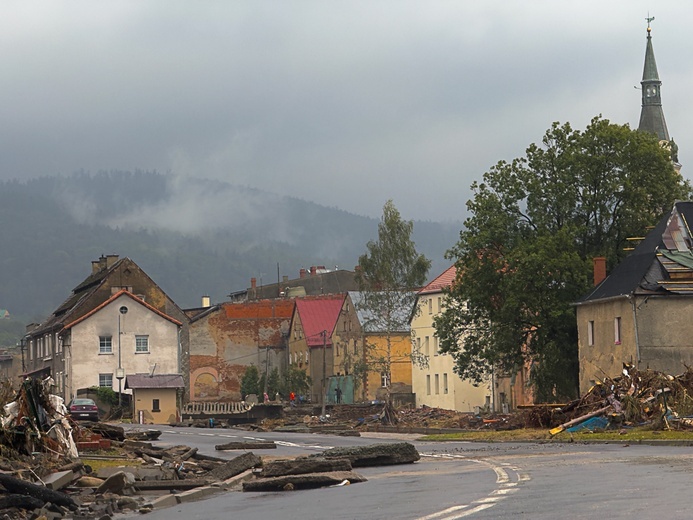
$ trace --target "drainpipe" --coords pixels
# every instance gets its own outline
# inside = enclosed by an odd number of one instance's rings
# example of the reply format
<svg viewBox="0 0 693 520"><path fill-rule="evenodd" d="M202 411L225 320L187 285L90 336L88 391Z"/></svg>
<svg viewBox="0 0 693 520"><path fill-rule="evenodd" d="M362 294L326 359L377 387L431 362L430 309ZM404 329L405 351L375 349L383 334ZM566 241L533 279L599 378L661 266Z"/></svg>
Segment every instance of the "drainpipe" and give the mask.
<svg viewBox="0 0 693 520"><path fill-rule="evenodd" d="M639 336L638 332L637 309L635 303L635 298L632 293L627 297L630 301L632 309L634 324L635 347L636 357L636 367L640 368L639 367L640 359L640 355Z"/></svg>

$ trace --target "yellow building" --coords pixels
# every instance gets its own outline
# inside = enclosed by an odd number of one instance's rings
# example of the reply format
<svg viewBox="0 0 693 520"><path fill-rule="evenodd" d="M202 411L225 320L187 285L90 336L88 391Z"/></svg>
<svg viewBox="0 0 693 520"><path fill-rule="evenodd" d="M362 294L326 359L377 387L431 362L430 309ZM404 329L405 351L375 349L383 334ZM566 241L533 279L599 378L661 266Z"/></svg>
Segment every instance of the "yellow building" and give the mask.
<svg viewBox="0 0 693 520"><path fill-rule="evenodd" d="M490 408L492 404L492 393L490 381L485 382L478 386L463 380L453 371L455 362L450 354L439 354L439 342L433 324L434 317L443 311L443 289L451 284L454 280L456 272L454 266L448 269L436 278L418 293L417 302L418 311L411 320L412 335L410 345L414 358L421 356L428 361L427 366L415 364L412 369L412 384L417 406L425 406L468 412L473 412L481 408Z"/></svg>
<svg viewBox="0 0 693 520"><path fill-rule="evenodd" d="M180 418L180 410L177 396L179 391L185 387L182 375L178 374L132 374L125 377L125 389L132 389L133 421L143 424L170 424L178 422Z"/></svg>
<svg viewBox="0 0 693 520"><path fill-rule="evenodd" d="M349 299L356 310L361 337L358 341L363 345L363 352L365 365L368 369L363 382L363 399L368 400L381 400L386 399L388 388L396 403L413 402L412 387L411 332L408 321L412 309L399 309L405 314L392 321L398 324L397 330L390 330L388 344L388 335L383 326L377 323L382 320L374 319L370 316L371 312L363 308L361 292L349 292ZM356 349L356 340L354 340L354 349Z"/></svg>

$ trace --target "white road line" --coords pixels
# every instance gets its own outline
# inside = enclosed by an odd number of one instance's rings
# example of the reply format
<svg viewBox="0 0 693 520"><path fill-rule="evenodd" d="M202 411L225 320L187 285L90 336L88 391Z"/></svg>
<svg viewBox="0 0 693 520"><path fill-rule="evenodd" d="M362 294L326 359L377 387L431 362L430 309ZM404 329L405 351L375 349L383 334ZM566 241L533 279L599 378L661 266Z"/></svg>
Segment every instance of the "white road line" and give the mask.
<svg viewBox="0 0 693 520"><path fill-rule="evenodd" d="M469 505L457 505L459 506L454 506L438 512L422 517L416 520L432 520L469 507Z"/></svg>
<svg viewBox="0 0 693 520"><path fill-rule="evenodd" d="M461 459L483 465L495 472L497 488L484 498L473 501L468 504L460 504L417 519L418 520L455 520L466 517L494 506L508 496L517 492L519 483L530 480L529 475L516 466L506 463L497 464L486 460L472 459L462 455L421 453L421 456L433 458ZM513 472L509 474L506 468Z"/></svg>

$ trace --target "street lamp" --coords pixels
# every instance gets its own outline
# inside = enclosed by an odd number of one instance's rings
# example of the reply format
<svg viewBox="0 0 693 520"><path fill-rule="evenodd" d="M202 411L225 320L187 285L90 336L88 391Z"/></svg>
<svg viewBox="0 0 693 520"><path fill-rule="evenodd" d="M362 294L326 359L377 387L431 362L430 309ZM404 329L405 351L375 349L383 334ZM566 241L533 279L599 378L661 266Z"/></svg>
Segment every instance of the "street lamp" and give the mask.
<svg viewBox="0 0 693 520"><path fill-rule="evenodd" d="M125 377L124 370L121 365L121 315L125 315L128 311L128 307L124 306L119 307L118 322L118 367L116 371L116 377L118 380L118 406L120 407L122 403L122 379Z"/></svg>

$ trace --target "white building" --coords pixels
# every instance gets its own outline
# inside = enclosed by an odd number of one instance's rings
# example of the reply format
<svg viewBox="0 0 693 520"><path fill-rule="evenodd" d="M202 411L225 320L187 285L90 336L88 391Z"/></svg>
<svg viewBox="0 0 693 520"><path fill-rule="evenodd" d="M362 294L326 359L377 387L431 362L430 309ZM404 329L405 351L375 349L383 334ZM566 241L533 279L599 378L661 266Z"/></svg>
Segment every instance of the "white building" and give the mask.
<svg viewBox="0 0 693 520"><path fill-rule="evenodd" d="M122 290L80 318L66 325L61 336L62 341L61 350L65 361L64 372L55 374L56 383L63 391L67 399L74 397L77 390L96 386L110 387L115 391L132 392L123 388L125 376L145 373L180 374L181 356L179 336L180 322L158 310L130 292Z"/></svg>

